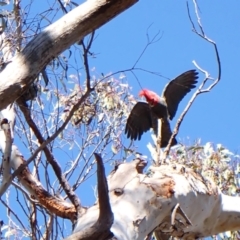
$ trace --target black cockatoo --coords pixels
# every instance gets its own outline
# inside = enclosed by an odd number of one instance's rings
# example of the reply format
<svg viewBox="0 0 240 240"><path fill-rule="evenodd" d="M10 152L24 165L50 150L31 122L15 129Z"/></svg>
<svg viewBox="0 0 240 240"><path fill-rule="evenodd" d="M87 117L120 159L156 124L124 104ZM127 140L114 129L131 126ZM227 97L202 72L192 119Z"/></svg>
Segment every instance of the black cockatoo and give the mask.
<svg viewBox="0 0 240 240"><path fill-rule="evenodd" d="M198 72L195 70L189 70L180 75L168 83L164 89L161 97L154 92L146 89L140 91L139 96L144 96L147 102L138 102L133 108L128 118L125 130L125 134L132 140L140 140L143 133L147 131L151 128L153 128L155 134L158 135L158 119L161 119L162 122L161 127L161 147L166 147L170 138L172 134L170 126L169 119L172 120L176 113L179 103L188 92L192 89L196 87L198 76ZM177 144L176 138L172 140L172 146Z"/></svg>

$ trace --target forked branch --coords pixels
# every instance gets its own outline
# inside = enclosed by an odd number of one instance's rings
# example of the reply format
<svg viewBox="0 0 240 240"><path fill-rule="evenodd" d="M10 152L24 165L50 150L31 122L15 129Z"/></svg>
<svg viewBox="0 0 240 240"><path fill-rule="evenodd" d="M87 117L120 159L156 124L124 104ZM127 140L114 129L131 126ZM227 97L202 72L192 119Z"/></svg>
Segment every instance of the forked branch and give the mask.
<svg viewBox="0 0 240 240"><path fill-rule="evenodd" d="M205 78L191 98L184 110L180 116L177 122L172 135L169 141L168 145L164 151L163 160L164 162L169 153L171 146L171 144L174 138L177 135L182 122L186 114L189 110L194 101L197 97L200 94L208 92L216 85L217 85L221 78L221 65L220 58L218 50L217 45L214 41L207 37L204 31L198 11L198 8L196 0L193 0L195 10L195 14L197 18L198 26L200 28L199 32L196 27L190 14L189 6L187 1L187 6L188 16L193 28L192 31L209 43L213 45L217 63L218 75L216 79L215 78L208 88L204 88L206 84L209 80L212 80L212 78L210 78L210 74L205 70L200 67L199 66L194 60L193 63L199 71L200 71L205 74Z"/></svg>
<svg viewBox="0 0 240 240"><path fill-rule="evenodd" d="M19 174L37 157L38 153L44 149L47 145L48 144L54 140L65 128L71 119L73 114L86 99L89 96L90 92L91 91L86 91L86 92L72 108L69 112L69 113L62 125L56 130L54 134L53 134L47 139L38 147L30 158L18 167L8 179L6 183L4 184L0 190L0 198L6 190L10 185L13 179Z"/></svg>
<svg viewBox="0 0 240 240"><path fill-rule="evenodd" d="M47 146L46 145L43 149L45 155L47 160L51 165L57 177L59 182L70 200L75 207L77 213L80 213L81 207L80 201L79 199L72 189L67 180L63 174L61 168L51 152ZM42 135L34 121L32 119L30 110L22 97L20 98L19 98L17 102L29 126L34 133L35 135L38 140L39 144L44 144L45 140Z"/></svg>

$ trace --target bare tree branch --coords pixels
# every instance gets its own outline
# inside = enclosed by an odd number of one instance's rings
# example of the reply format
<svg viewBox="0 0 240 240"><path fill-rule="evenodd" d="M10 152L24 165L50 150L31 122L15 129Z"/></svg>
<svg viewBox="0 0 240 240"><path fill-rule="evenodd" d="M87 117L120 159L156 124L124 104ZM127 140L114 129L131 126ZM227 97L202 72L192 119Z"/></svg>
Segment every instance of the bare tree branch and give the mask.
<svg viewBox="0 0 240 240"><path fill-rule="evenodd" d="M18 221L21 226L24 232L29 233L28 229L25 228L23 221L22 222L20 216L19 217L17 213L15 213L15 211L11 209L11 207L4 201L2 199L0 200L2 205L3 204L7 209L8 212L11 213ZM3 225L3 221L0 221L0 233L1 233L1 222L2 222ZM1 234L0 234L0 237L1 237ZM2 238L0 238L1 240Z"/></svg>
<svg viewBox="0 0 240 240"><path fill-rule="evenodd" d="M47 160L51 165L59 181L65 192L74 206L75 206L77 213L80 213L81 207L80 201L79 199L70 186L62 172L61 168L57 162L47 146L46 145L43 149L44 152ZM39 144L43 144L45 140L42 135L32 118L31 115L30 111L23 99L24 98L20 97L17 102L21 110L22 111L29 126L31 128L39 142Z"/></svg>
<svg viewBox="0 0 240 240"><path fill-rule="evenodd" d="M218 74L217 78L213 80L213 82L208 88L204 89L204 87L208 80L212 80L210 79L210 75L205 69L204 71L201 67L200 68L194 60L193 62L194 64L197 68L199 70L205 74L205 78L190 100L182 113L179 118L177 122L172 135L169 141L168 145L164 151L163 158L163 162L165 162L166 158L169 154L171 146L171 144L173 140L176 136L177 135L182 122L186 114L189 110L194 101L197 97L199 94L208 92L216 85L217 85L221 78L221 64L218 50L217 46L215 42L209 38L208 38L204 32L198 12L198 8L197 5L196 0L193 0L195 8L195 14L197 17L198 25L200 29L200 32L198 32L190 15L190 9L189 11L188 1L187 4L188 16L193 28L193 32L208 42L213 45L217 63Z"/></svg>
<svg viewBox="0 0 240 240"><path fill-rule="evenodd" d="M31 228L32 236L32 240L37 240L37 212L36 205L33 203L31 203L30 208L30 213L29 220Z"/></svg>
<svg viewBox="0 0 240 240"><path fill-rule="evenodd" d="M38 147L30 158L20 166L19 167L18 169L14 171L12 175L10 176L5 184L3 184L0 190L0 198L9 186L14 178L24 170L26 166L34 160L37 156L39 152L43 150L45 146L55 139L65 128L68 123L71 119L73 114L85 100L89 95L90 93L90 91L88 91L79 99L78 103L73 106L69 113L69 114L64 122L55 132L55 133L42 143L41 146Z"/></svg>
<svg viewBox="0 0 240 240"><path fill-rule="evenodd" d="M51 235L53 227L53 217L54 216L50 215L48 221L47 220L47 225L46 230L41 240L50 239L51 239Z"/></svg>
<svg viewBox="0 0 240 240"><path fill-rule="evenodd" d="M154 230L179 239L198 239L229 230L232 231L239 229L240 223L240 208L238 202L240 198L235 196L226 196L220 190L210 179L207 179L192 169L182 165L176 164L162 165L159 167L151 167L147 174L138 173L136 166L140 161L136 160L131 162L120 164L108 177L109 194L110 198L111 206L115 216L111 230L117 239L144 239ZM77 237L77 231L81 232L93 225L99 217L99 208L97 204L88 209L80 218L75 228L74 238L67 238L67 240L72 239L82 239ZM218 218L218 222L213 220ZM91 238L95 240L100 238ZM188 207L193 205L196 207Z"/></svg>
<svg viewBox="0 0 240 240"><path fill-rule="evenodd" d="M0 221L0 239L2 239L2 227L4 223L1 219Z"/></svg>
<svg viewBox="0 0 240 240"><path fill-rule="evenodd" d="M151 25L150 25L147 30L147 43L144 48L135 62L132 67L132 69L134 69L142 57L145 52L148 48L149 46L157 42L161 39L162 36L158 37L160 33L160 31L159 31L153 36L154 37L150 39L148 31L150 29Z"/></svg>
<svg viewBox="0 0 240 240"><path fill-rule="evenodd" d="M3 178L2 183L1 185L6 183L8 178L10 177L11 173L10 159L11 155L12 145L12 139L11 134L10 125L7 119L5 117L1 122L1 129L3 130L5 137L5 147L6 148L2 149L3 153L2 170L3 174Z"/></svg>
<svg viewBox="0 0 240 240"><path fill-rule="evenodd" d="M15 56L6 66L0 74L0 109L2 109L17 99L28 87L47 64L60 53L69 47L77 41L95 30L137 2L137 0L94 0L96 1L89 0L80 5L57 21L46 28L31 41L27 45L22 52Z"/></svg>
<svg viewBox="0 0 240 240"><path fill-rule="evenodd" d="M28 167L26 166L17 176L20 182L24 188L28 191L28 195L31 195L32 199L30 200L35 203L39 204L57 216L68 219L70 219L73 223L76 219L77 214L75 207L70 203L49 193L47 190L45 190L41 183L32 175ZM16 146L13 145L11 157L11 166L14 170L17 169L22 166L25 165L26 161L16 147ZM3 184L0 189L0 193L1 192L5 185Z"/></svg>
<svg viewBox="0 0 240 240"><path fill-rule="evenodd" d="M114 236L110 230L111 227L113 222L113 214L111 210L110 199L109 201L107 180L106 180L104 167L102 159L100 155L95 153L95 157L97 164L97 176L98 184L99 212L99 216L97 221L90 227L80 232L75 233L64 239L67 240L95 240L93 239L104 240L110 239Z"/></svg>
<svg viewBox="0 0 240 240"><path fill-rule="evenodd" d="M93 30L93 33L91 35L90 40L86 48L85 44L83 39L81 42L81 44L83 48L83 56L85 69L86 75L86 83L87 89L91 90L90 80L91 80L90 72L89 68L88 57L89 51L93 42L94 37L95 33Z"/></svg>
<svg viewBox="0 0 240 240"><path fill-rule="evenodd" d="M109 234L110 236L110 228L113 222L113 214L111 210L111 206L109 201L108 190L107 179L106 181L104 166L103 161L100 155L96 153L94 154L97 164L97 174L98 190L99 206L100 212L98 222L100 229L104 228L104 232L108 230L109 230L108 236Z"/></svg>
<svg viewBox="0 0 240 240"><path fill-rule="evenodd" d="M14 0L14 15L16 24L17 40L17 44L18 44L17 49L18 53L21 49L22 45L22 20L20 10L21 10L20 5L20 0Z"/></svg>
<svg viewBox="0 0 240 240"><path fill-rule="evenodd" d="M61 8L66 15L68 12L64 6L61 0L58 0L59 5L60 3Z"/></svg>

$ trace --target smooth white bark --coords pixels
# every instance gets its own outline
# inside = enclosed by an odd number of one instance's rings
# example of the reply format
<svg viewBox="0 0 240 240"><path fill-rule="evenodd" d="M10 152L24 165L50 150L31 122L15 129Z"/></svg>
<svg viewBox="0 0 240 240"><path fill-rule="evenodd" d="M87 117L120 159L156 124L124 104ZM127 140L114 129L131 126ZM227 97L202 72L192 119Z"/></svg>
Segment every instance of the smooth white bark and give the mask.
<svg viewBox="0 0 240 240"><path fill-rule="evenodd" d="M117 239L126 240L143 240L149 233L155 229L183 239L193 239L207 236L230 230L235 230L240 229L240 216L239 197L232 197L223 195L217 187L210 181L203 178L192 170L181 166L162 166L152 168L149 175L138 173L137 168L139 160L130 163L126 163L119 166L116 172L111 174L108 178L110 202L114 216L114 222L111 229ZM84 215L80 217L76 226L74 232L81 231L96 222L98 215L98 203L88 209ZM173 209L178 203L183 212L178 209L174 215ZM174 227L170 222L174 221Z"/></svg>

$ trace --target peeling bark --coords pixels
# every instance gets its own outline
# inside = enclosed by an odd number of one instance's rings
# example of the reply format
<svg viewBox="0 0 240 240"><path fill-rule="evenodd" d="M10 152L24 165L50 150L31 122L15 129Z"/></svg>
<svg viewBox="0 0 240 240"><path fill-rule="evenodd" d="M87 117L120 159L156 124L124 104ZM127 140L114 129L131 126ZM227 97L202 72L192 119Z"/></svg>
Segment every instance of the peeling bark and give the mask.
<svg viewBox="0 0 240 240"><path fill-rule="evenodd" d="M184 239L192 239L204 237L230 230L236 230L240 228L240 208L238 203L240 200L238 197L232 197L222 194L218 188L210 180L206 180L192 170L181 165L163 165L159 167L152 167L147 175L138 171L138 165L146 163L138 159L132 162L119 165L117 169L110 174L108 178L109 194L111 207L114 215L114 221L111 230L115 237L122 240L143 240L150 232L155 231L159 234L172 236ZM99 214L99 205L97 204L90 208L79 218L73 235L82 231L96 222Z"/></svg>
<svg viewBox="0 0 240 240"><path fill-rule="evenodd" d="M76 219L77 214L75 207L70 203L57 197L52 195L48 192L47 192L39 181L35 178L33 176L30 171L26 166L20 173L18 176L18 178L20 182L29 193L31 196L33 200L37 200L39 203L41 205L52 213L55 214L60 217L70 219L68 220L75 221ZM13 145L10 160L10 164L12 169L15 170L25 163L25 161L23 157L15 145ZM5 187L5 183L3 182L0 188L0 196L4 193Z"/></svg>
<svg viewBox="0 0 240 240"><path fill-rule="evenodd" d="M21 183L28 191L32 198L37 200L40 204L41 205L47 209L52 213L63 218L65 218L69 219L74 222L76 214L76 210L75 208L72 204L65 201L57 197L52 195L43 188L42 184L35 179L32 175L28 168L26 167L18 176L18 178ZM11 166L15 171L19 166L25 162L22 155L19 153L15 146L13 146L11 161L12 162Z"/></svg>

